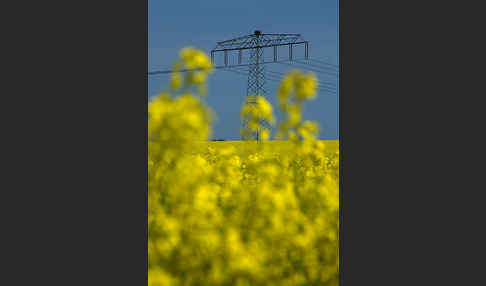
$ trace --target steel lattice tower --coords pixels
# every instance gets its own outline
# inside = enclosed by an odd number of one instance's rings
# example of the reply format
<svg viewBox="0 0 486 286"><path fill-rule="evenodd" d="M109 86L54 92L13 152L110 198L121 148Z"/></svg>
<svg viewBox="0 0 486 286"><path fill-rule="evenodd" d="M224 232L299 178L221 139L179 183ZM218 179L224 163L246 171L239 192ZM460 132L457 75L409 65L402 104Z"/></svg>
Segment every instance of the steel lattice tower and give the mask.
<svg viewBox="0 0 486 286"><path fill-rule="evenodd" d="M264 48L273 48L273 62L277 62L277 46L289 46L289 60L293 60L293 45L305 44L305 58L308 59L308 42L302 39L301 34L264 34L257 30L253 34L225 41L218 42L216 48L211 51L211 58L214 64L214 56L216 52L224 52L224 65L228 67L228 53L238 51L238 65L242 65L242 52L249 49L248 77L247 90L245 100L245 104L256 104L256 95L266 96L265 83L264 62ZM254 139L260 140L260 131L252 133ZM264 121L260 123L261 127L269 128L269 123ZM242 123L244 129L248 129L248 125L245 119Z"/></svg>

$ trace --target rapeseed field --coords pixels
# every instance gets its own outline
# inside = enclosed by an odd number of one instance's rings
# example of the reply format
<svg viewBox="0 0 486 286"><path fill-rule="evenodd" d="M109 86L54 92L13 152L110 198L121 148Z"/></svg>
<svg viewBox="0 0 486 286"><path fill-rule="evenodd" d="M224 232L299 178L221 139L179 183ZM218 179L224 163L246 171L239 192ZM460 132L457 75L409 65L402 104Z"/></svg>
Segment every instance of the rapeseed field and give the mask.
<svg viewBox="0 0 486 286"><path fill-rule="evenodd" d="M148 219L149 227L148 248L149 268L148 277L150 286L161 285L187 286L192 285L263 285L267 286L304 285L338 285L339 183L338 141L316 140L320 128L315 122L302 120L301 113L304 103L316 96L317 81L313 75L292 70L283 80L278 91L279 109L287 116L280 122L275 122L273 108L264 97L256 96L255 104L242 106L241 117L249 122L248 129L241 132L247 141L210 142L212 111L204 102L207 95L206 80L212 70L211 62L204 53L193 48L184 48L180 54L180 58L174 65L174 70L189 69L194 70L184 74L174 73L170 81L170 87L152 100L149 105L148 146ZM261 126L262 119L276 126L277 132L273 137L269 129ZM254 140L254 132L259 132L261 140Z"/></svg>

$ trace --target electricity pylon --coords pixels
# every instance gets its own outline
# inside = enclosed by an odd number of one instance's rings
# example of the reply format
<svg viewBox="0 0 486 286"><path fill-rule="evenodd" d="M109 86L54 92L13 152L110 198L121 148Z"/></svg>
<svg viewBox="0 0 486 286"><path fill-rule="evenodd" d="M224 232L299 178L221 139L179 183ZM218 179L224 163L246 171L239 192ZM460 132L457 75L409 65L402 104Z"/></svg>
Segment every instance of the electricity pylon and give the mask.
<svg viewBox="0 0 486 286"><path fill-rule="evenodd" d="M248 76L248 80L245 103L251 105L256 104L256 96L266 96L265 83L265 76L263 64L272 62L265 62L264 57L264 48L273 48L273 63L278 61L277 46L289 46L289 60L293 61L293 46L301 44L305 45L305 59L308 59L308 42L303 39L300 34L264 34L257 29L253 34L229 40L218 42L216 48L211 51L211 59L214 64L214 54L220 52L224 52L224 65L228 67L228 54L235 51L238 51L238 65L242 65L242 52L249 49ZM260 139L260 130L251 133L253 138ZM269 123L264 121L260 123L260 128L269 128ZM244 129L248 130L248 122L244 119L242 123Z"/></svg>

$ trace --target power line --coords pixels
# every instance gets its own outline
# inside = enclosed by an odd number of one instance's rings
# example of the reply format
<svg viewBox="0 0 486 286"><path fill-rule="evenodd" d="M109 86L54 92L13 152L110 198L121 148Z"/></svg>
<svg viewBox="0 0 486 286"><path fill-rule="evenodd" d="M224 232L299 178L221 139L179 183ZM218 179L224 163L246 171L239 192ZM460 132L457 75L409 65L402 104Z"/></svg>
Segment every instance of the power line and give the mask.
<svg viewBox="0 0 486 286"><path fill-rule="evenodd" d="M196 68L198 69L191 69L171 70L165 70L148 72L147 74L149 75L166 74L178 72L182 72L197 71L202 69L200 68ZM237 67L243 67L250 66L250 64L240 64L236 65L228 65L218 66L212 67L215 69L221 69ZM273 61L262 62L259 64L268 64L275 63L288 64L288 62L300 61L299 60L301 59L295 59L291 60L287 60ZM325 71L315 71L318 72L324 72L325 74ZM301 63L304 64L306 63Z"/></svg>
<svg viewBox="0 0 486 286"><path fill-rule="evenodd" d="M333 88L336 88L336 83L330 81L326 81L319 79L318 78L319 83L321 83L327 85L328 85ZM265 72L267 72L275 74L279 76L285 76L286 74L281 72L273 71L266 69Z"/></svg>
<svg viewBox="0 0 486 286"><path fill-rule="evenodd" d="M265 69L265 72L271 73L281 77L285 76L286 74L282 72L274 71L267 69ZM331 86L334 85L334 86L337 84L331 81L326 81L318 79L319 81L319 82L331 85ZM238 68L234 68L232 69L236 69Z"/></svg>
<svg viewBox="0 0 486 286"><path fill-rule="evenodd" d="M288 65L292 65L297 67L300 68L305 69L316 72L317 73L325 74L335 76L337 77L338 76L337 71L335 71L323 70L322 67L318 67L318 66L307 63L293 62L288 64ZM285 64L287 63L283 63L281 64Z"/></svg>
<svg viewBox="0 0 486 286"><path fill-rule="evenodd" d="M296 64L291 64L283 62L278 62L281 64L282 64L295 67L298 68L304 69L318 73L326 74L337 77L337 74L315 69L314 68L304 67L300 66ZM304 65L306 64L301 64Z"/></svg>
<svg viewBox="0 0 486 286"><path fill-rule="evenodd" d="M244 75L245 77L249 75L245 72L243 72L235 68L229 68L231 69L226 69L223 71L228 71L243 75Z"/></svg>
<svg viewBox="0 0 486 286"><path fill-rule="evenodd" d="M338 68L340 67L337 65L331 64L324 61L319 60L310 58L307 59L313 61L326 65L327 65Z"/></svg>
<svg viewBox="0 0 486 286"><path fill-rule="evenodd" d="M333 94L335 95L336 94L336 90L321 85L316 88L320 91L327 93ZM232 69L223 69L223 71L228 71L239 74L239 75L248 76L248 74L239 70L235 68L230 68ZM266 74L265 78L270 81L277 83L281 83L280 79L276 78L275 76L267 75Z"/></svg>
<svg viewBox="0 0 486 286"><path fill-rule="evenodd" d="M198 69L190 69L172 70L154 71L146 73L149 75L164 74L179 72L185 72L203 70L200 68L196 68ZM236 67L250 66L250 64L239 64L237 65L228 65L218 66L212 67L215 69L222 69ZM259 64L279 63L287 62L291 60L280 60L282 61L278 61L260 62Z"/></svg>
<svg viewBox="0 0 486 286"><path fill-rule="evenodd" d="M333 74L340 72L337 70L331 69L328 67L319 66L317 65L305 62L297 61L298 65L299 64L307 65L318 69L329 69L324 71L330 73L334 73Z"/></svg>
<svg viewBox="0 0 486 286"><path fill-rule="evenodd" d="M295 64L290 64L287 62L293 62L293 60L283 60L279 61L261 62L261 64L279 63L298 68L304 69L318 73L324 73L336 76L336 74L331 74L325 71L315 69L307 67L303 67ZM239 65L233 65L215 66L214 69L218 70L222 70L231 71L237 73L241 75L248 76L247 71L243 72L236 68L250 66L250 64L241 64ZM196 69L182 69L177 71L173 70L169 70L148 72L148 75L166 74L178 72L185 72L201 70L201 68ZM324 92L336 93L336 90L330 87L324 85L320 85L318 89ZM272 81L280 83L281 78L279 78L276 76L266 75L265 77ZM285 74L280 72L272 71L267 70L268 72L280 75L280 76L284 76ZM301 65L309 65L311 64L302 63ZM330 81L328 84L332 84ZM319 80L323 83L324 81Z"/></svg>
<svg viewBox="0 0 486 286"><path fill-rule="evenodd" d="M335 86L326 86L324 81L319 81L321 84L317 87L320 89L328 89L325 91L329 91L336 92L337 90ZM279 82L281 81L281 77L280 77L273 75L268 75L268 74L264 77L271 79L276 80ZM271 71L267 69L264 71L277 74L281 76L285 76L285 74L280 72L272 71ZM245 73L237 68L233 68L233 70L237 70L242 74L244 74Z"/></svg>
<svg viewBox="0 0 486 286"><path fill-rule="evenodd" d="M339 69L334 67L325 66L320 64L311 63L307 62L304 60L295 60L295 62L308 65L311 66L321 69L326 69L331 72L339 72Z"/></svg>

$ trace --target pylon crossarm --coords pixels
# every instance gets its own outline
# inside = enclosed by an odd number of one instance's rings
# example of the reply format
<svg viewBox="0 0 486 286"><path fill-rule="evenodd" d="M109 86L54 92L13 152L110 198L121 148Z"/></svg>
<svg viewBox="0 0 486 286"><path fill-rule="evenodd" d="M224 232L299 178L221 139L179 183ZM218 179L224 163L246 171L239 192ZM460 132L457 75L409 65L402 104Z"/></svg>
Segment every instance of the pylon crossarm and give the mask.
<svg viewBox="0 0 486 286"><path fill-rule="evenodd" d="M249 35L240 37L233 39L217 42L218 47L219 46L223 46L232 45L240 43L240 44L245 42L245 40L246 40L253 37L255 35L251 34L253 35Z"/></svg>
<svg viewBox="0 0 486 286"><path fill-rule="evenodd" d="M250 35L220 42L217 43L217 45L213 51L232 50L253 48L262 47L270 47L276 45L284 45L293 44L298 42L302 43L306 42L301 36L300 34L262 34L258 35ZM253 40L259 37L259 42L258 47Z"/></svg>
<svg viewBox="0 0 486 286"><path fill-rule="evenodd" d="M298 41L300 42L285 43L273 44L275 43L263 45L259 45L244 47L233 48L215 49L210 52L213 52L227 51L238 50L243 50L259 48L265 48L277 46L281 46L293 44L303 44L308 43L305 41Z"/></svg>

